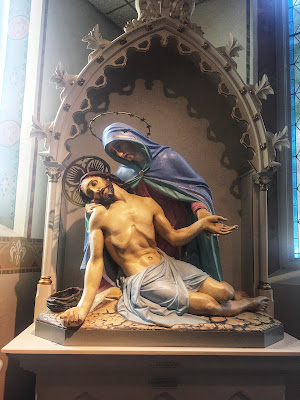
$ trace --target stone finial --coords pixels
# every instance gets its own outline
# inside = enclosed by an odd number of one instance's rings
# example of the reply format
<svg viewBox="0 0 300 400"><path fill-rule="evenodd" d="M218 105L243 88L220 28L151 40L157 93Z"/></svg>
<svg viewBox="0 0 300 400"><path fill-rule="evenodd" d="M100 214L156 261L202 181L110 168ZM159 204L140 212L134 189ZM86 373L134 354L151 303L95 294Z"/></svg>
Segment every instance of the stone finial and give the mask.
<svg viewBox="0 0 300 400"><path fill-rule="evenodd" d="M91 49L93 51L89 54L88 61L90 62L100 50L104 50L107 46L111 44L111 42L102 38L102 34L100 32L99 28L99 24L97 24L88 34L82 38L82 42L88 42L87 49Z"/></svg>
<svg viewBox="0 0 300 400"><path fill-rule="evenodd" d="M217 49L230 63L234 65L235 68L237 68L237 64L232 60L232 58L237 57L239 57L239 52L243 50L244 50L244 48L230 32L229 36L229 40L228 43L224 46L218 47Z"/></svg>
<svg viewBox="0 0 300 400"><path fill-rule="evenodd" d="M269 167L273 168L277 167L281 164L275 161L276 157L276 151L280 151L284 148L290 148L290 142L288 138L288 128L286 125L283 130L278 132L274 134L270 132L266 132L267 140L267 145L269 152Z"/></svg>
<svg viewBox="0 0 300 400"><path fill-rule="evenodd" d="M170 17L173 18L179 19L179 21L183 24L190 24L191 22L191 17L195 9L195 0L174 0L169 2L170 4Z"/></svg>
<svg viewBox="0 0 300 400"><path fill-rule="evenodd" d="M253 96L253 99L259 111L260 111L262 107L262 103L261 100L266 100L268 95L273 94L275 93L270 85L268 78L266 74L264 74L262 78L257 84L253 85L249 85L250 91L250 92Z"/></svg>
<svg viewBox="0 0 300 400"><path fill-rule="evenodd" d="M124 28L125 32L131 31L141 25L146 23L150 25L151 21L158 18L163 17L179 20L178 21L183 26L178 29L184 29L183 25L190 28L200 35L204 35L202 29L195 24L191 22L191 17L194 11L195 7L195 0L135 0L135 5L138 15L137 19L132 20L127 22Z"/></svg>
<svg viewBox="0 0 300 400"><path fill-rule="evenodd" d="M159 2L156 0L137 0L135 1L135 5L138 15L138 16L137 20L140 21L145 22L152 19L158 18L160 15L160 9Z"/></svg>
<svg viewBox="0 0 300 400"><path fill-rule="evenodd" d="M245 50L244 49L244 48L232 34L231 32L229 35L229 40L225 47L225 50L229 57L233 58L235 57L239 57L239 51Z"/></svg>
<svg viewBox="0 0 300 400"><path fill-rule="evenodd" d="M261 99L266 100L268 95L273 94L274 94L274 91L270 85L268 78L266 74L264 74L261 80L255 86L251 85L257 98Z"/></svg>
<svg viewBox="0 0 300 400"><path fill-rule="evenodd" d="M39 121L33 115L32 120L32 129L30 133L31 138L32 137L37 137L38 140L45 139L44 143L44 147L46 151L47 153L50 147L51 137L53 132L53 128L54 122L50 122L45 124L43 124Z"/></svg>
<svg viewBox="0 0 300 400"><path fill-rule="evenodd" d="M138 16L137 18L127 22L124 28L124 31L127 32L131 31L141 25L145 23L149 23L150 22L154 19L161 17L159 1L155 0L135 0L135 6Z"/></svg>
<svg viewBox="0 0 300 400"><path fill-rule="evenodd" d="M54 75L50 78L50 82L54 82L56 84L56 88L58 89L62 89L60 96L61 100L63 101L66 96L67 92L74 84L77 79L77 75L72 74L68 74L63 68L61 63L60 61L57 65Z"/></svg>

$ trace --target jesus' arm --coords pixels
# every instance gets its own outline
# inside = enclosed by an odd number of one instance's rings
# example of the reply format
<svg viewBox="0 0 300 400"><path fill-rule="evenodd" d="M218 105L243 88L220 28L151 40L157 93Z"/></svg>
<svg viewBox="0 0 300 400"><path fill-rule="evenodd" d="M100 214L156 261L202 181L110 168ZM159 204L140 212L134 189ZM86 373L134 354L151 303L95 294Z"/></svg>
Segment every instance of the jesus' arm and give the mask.
<svg viewBox="0 0 300 400"><path fill-rule="evenodd" d="M171 244L175 246L180 246L184 245L198 235L201 231L207 231L213 234L220 235L226 235L230 233L239 227L237 225L231 226L224 225L222 222L228 220L221 216L212 215L210 214L200 219L187 227L175 230L171 225L165 216L163 210L157 203L153 201L152 205L154 212L154 225L157 232L165 239Z"/></svg>
<svg viewBox="0 0 300 400"><path fill-rule="evenodd" d="M77 306L70 309L59 316L64 320L64 326L77 326L83 323L93 303L103 275L103 256L104 238L102 230L99 227L97 213L94 213L90 220L90 243L91 255L87 265L84 282L84 290L80 301Z"/></svg>

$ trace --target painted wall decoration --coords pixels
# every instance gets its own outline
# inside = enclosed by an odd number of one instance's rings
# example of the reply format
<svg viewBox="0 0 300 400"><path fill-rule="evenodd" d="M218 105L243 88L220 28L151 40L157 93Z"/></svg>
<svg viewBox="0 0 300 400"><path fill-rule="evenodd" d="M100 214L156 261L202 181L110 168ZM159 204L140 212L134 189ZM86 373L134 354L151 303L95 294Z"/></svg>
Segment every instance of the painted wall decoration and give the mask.
<svg viewBox="0 0 300 400"><path fill-rule="evenodd" d="M24 272L35 272L40 271L41 267L42 255L43 241L39 239L27 239L19 237L14 237L10 238L0 237L0 275L4 274L8 274Z"/></svg>
<svg viewBox="0 0 300 400"><path fill-rule="evenodd" d="M26 71L28 39L29 24L31 4L31 0L11 0L10 4L7 37L6 55L3 80L2 97L2 101L0 107L0 211L0 224L4 225L13 230L18 169L20 136L24 94Z"/></svg>

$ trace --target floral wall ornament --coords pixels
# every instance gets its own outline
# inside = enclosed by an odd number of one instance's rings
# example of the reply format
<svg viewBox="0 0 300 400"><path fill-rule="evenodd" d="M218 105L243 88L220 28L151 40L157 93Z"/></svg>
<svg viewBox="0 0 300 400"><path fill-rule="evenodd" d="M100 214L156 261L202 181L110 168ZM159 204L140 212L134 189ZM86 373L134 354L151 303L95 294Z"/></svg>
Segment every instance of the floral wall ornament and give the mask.
<svg viewBox="0 0 300 400"><path fill-rule="evenodd" d="M50 148L51 139L53 131L54 122L53 121L45 124L43 124L39 121L33 115L32 120L32 129L30 133L31 138L32 137L36 137L39 139L37 140L45 139L44 143L44 147L47 155ZM42 155L45 153L39 153Z"/></svg>
<svg viewBox="0 0 300 400"><path fill-rule="evenodd" d="M229 35L229 39L228 43L224 46L218 47L217 49L226 59L230 61L231 65L232 63L236 69L237 68L237 64L232 60L232 58L237 57L239 57L239 52L244 50L244 48L232 34L231 32Z"/></svg>
<svg viewBox="0 0 300 400"><path fill-rule="evenodd" d="M83 37L82 40L84 42L88 42L87 49L91 49L93 51L89 54L88 61L90 62L100 50L104 50L107 46L111 44L111 42L102 38L102 34L100 32L99 28L99 24L97 24L89 33L89 34Z"/></svg>
<svg viewBox="0 0 300 400"><path fill-rule="evenodd" d="M282 151L283 148L290 148L290 142L288 138L288 128L286 125L283 130L278 132L274 134L270 132L266 132L267 141L267 145L269 152L269 159L270 163L269 167L271 168L275 168L280 166L280 163L275 161L276 157L276 151Z"/></svg>
<svg viewBox="0 0 300 400"><path fill-rule="evenodd" d="M13 242L13 243L10 249L10 257L11 261L14 261L16 265L20 265L20 264L24 259L26 252L26 248L22 242L21 241L21 240L16 241L18 242Z"/></svg>
<svg viewBox="0 0 300 400"><path fill-rule="evenodd" d="M72 74L68 74L62 67L62 65L60 61L57 65L54 75L50 78L50 82L52 82L56 83L56 88L58 89L62 89L61 93L60 94L61 101L63 101L66 96L68 90L73 86L77 79L77 75Z"/></svg>

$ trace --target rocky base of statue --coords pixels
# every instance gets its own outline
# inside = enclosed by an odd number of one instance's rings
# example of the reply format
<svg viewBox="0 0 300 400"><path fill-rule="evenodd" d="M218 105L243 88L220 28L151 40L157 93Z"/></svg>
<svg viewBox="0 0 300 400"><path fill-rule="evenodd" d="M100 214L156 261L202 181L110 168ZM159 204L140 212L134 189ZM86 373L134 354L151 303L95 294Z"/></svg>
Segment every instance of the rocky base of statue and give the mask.
<svg viewBox="0 0 300 400"><path fill-rule="evenodd" d="M283 339L284 331L282 323L262 312L244 312L234 317L204 317L208 322L200 325L175 325L171 328L165 328L160 326L139 324L125 320L117 311L117 303L121 293L116 292L111 296L107 296L103 302L88 315L84 323L78 328L65 328L60 317L60 313L54 313L47 309L37 317L35 335L62 345L82 345L120 346L143 347L155 346L216 347L237 347L252 348L256 347L263 348Z"/></svg>

